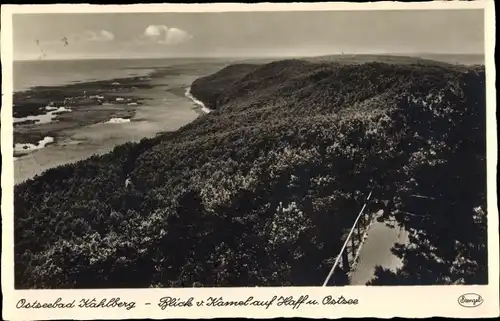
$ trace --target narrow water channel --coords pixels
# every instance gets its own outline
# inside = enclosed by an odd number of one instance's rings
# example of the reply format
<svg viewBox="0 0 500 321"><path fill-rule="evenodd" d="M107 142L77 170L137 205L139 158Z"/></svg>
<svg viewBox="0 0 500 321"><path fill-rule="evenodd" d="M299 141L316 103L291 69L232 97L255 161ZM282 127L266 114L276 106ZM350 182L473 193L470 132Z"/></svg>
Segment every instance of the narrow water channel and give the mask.
<svg viewBox="0 0 500 321"><path fill-rule="evenodd" d="M395 271L403 265L403 261L391 252L391 248L397 243L407 244L408 240L408 233L403 227L399 226L395 222L395 227L390 227L384 222L377 222L378 213L367 232L367 237L359 252L358 261L350 275L351 277L350 285L364 285L373 279L376 266L378 266Z"/></svg>

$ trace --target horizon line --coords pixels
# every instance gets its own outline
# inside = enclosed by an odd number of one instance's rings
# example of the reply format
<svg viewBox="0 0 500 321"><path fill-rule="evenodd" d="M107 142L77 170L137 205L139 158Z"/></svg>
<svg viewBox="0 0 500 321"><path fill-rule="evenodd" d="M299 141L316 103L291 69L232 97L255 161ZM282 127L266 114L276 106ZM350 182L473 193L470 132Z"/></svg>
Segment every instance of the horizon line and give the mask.
<svg viewBox="0 0 500 321"><path fill-rule="evenodd" d="M26 62L49 61L64 61L87 60L140 60L149 59L153 60L170 59L273 59L277 58L281 59L288 58L316 58L332 56L384 56L407 57L418 57L428 55L451 55L462 56L466 55L485 56L485 53L451 53L447 52L431 53L357 53L346 52L342 53L338 53L314 55L290 55L256 56L193 56L149 57L84 57L41 59L13 59L12 62Z"/></svg>

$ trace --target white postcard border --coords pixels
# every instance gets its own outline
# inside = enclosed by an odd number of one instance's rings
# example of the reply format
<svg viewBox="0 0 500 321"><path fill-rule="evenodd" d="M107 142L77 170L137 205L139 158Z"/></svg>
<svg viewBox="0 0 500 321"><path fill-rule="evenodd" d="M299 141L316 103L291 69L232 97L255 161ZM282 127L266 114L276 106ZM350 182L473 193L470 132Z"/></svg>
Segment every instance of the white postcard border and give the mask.
<svg viewBox="0 0 500 321"><path fill-rule="evenodd" d="M490 317L499 315L499 304L498 213L496 191L497 140L494 48L495 44L495 16L493 1L455 2L436 1L423 3L378 2L370 3L311 3L277 4L270 3L254 4L197 4L111 5L107 6L66 4L54 5L16 5L2 6L1 19L2 89L1 132L2 172L2 274L3 318L11 320L42 319L97 319L150 318L154 319L177 318L249 317L254 318L291 317L325 318L358 317L368 316L385 318L398 317L410 317L417 318L440 316L463 318L472 317ZM335 287L217 288L67 290L14 290L13 213L13 187L12 108L5 108L12 106L12 13L32 13L111 12L169 12L272 11L331 10L389 10L427 9L439 10L446 9L485 9L485 38L487 102L488 240L489 286L454 286L368 287L361 286ZM135 302L135 307L129 310L121 308L25 309L17 309L16 304L23 298L29 301L55 302L59 297L63 303L75 300L77 306L81 299L119 298L121 302ZM227 300L246 300L251 296L260 301L270 300L275 296L309 297L296 308L292 305L272 305L268 308L255 306L239 307L198 307L195 302L210 297L222 297ZM161 309L158 305L161 298L168 296L186 300L193 296L193 306ZM484 303L476 308L464 308L457 303L458 297L466 293L476 293L482 296ZM335 298L342 296L346 299L357 300L357 305L339 305L323 304L328 296ZM315 299L320 305L306 304Z"/></svg>

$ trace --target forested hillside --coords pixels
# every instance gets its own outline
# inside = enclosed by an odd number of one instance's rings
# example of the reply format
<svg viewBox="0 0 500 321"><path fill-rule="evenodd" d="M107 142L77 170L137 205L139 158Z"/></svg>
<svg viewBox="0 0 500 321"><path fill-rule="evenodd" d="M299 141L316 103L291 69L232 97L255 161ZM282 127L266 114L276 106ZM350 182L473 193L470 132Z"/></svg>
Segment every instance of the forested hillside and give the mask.
<svg viewBox="0 0 500 321"><path fill-rule="evenodd" d="M373 189L376 200L390 200L388 206L416 237L412 240L418 250L399 249L407 265L397 274L379 270L377 284L403 283L442 284L462 278L469 283L486 283L486 258L485 79L484 68L465 70L446 66L371 63L354 65L287 60L261 65L236 65L194 82L191 93L215 110L174 132L117 147L109 154L53 169L15 188L15 282L17 288L96 288L103 287L321 285L342 244L340 232L351 224L362 204L361 200ZM427 219L400 214L405 207L405 196L418 193L432 196L438 200L435 208L425 208ZM133 184L125 187L128 176Z"/></svg>

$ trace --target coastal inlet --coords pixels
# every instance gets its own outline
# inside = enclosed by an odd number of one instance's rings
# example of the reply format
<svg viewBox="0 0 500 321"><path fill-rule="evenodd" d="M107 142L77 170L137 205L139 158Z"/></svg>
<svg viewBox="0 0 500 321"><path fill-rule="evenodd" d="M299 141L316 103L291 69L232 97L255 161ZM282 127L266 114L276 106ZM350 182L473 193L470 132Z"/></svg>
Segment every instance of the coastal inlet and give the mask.
<svg viewBox="0 0 500 321"><path fill-rule="evenodd" d="M134 77L77 83L48 87L35 87L14 93L14 106L13 110L14 138L15 182L19 183L51 168L84 159L94 154L102 154L108 152L118 145L128 142L134 142L146 137L153 137L159 133L177 129L209 111L189 93L189 87L194 80L225 65L226 61L212 61L201 64L193 65L177 65L166 67L147 68L148 73Z"/></svg>

